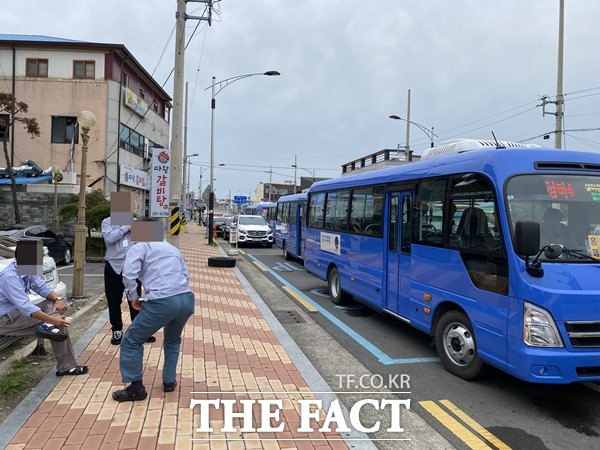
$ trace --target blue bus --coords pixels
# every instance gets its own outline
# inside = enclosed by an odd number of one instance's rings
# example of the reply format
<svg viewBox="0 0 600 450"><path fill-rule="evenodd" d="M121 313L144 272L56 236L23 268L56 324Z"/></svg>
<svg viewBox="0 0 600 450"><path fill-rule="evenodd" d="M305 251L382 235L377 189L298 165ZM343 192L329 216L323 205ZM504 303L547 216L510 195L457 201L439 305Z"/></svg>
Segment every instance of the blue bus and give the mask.
<svg viewBox="0 0 600 450"><path fill-rule="evenodd" d="M265 219L275 234L276 211L277 203L273 202L262 202L256 205L255 204L256 208L255 215L262 215Z"/></svg>
<svg viewBox="0 0 600 450"><path fill-rule="evenodd" d="M351 296L373 308L401 320L434 337L438 355L448 371L466 380L476 377L487 363L526 381L544 383L565 383L600 380L600 157L599 153L546 149L520 144L479 141L463 143L457 142L427 150L421 161L315 183L309 190L304 244L305 269L327 281L332 302L341 303Z"/></svg>
<svg viewBox="0 0 600 450"><path fill-rule="evenodd" d="M304 226L304 212L306 211L307 197L307 193L300 193L283 196L277 201L276 220L276 237L275 235L276 245L282 249L284 258L287 260L294 258L302 258L302 230Z"/></svg>

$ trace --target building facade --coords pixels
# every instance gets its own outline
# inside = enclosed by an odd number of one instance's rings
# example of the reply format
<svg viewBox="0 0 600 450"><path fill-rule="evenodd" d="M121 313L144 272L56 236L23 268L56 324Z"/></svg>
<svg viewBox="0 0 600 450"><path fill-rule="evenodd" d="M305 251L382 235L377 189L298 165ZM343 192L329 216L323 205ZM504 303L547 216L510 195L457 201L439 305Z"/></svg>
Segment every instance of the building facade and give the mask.
<svg viewBox="0 0 600 450"><path fill-rule="evenodd" d="M81 139L76 120L80 111L87 110L96 114L96 124L90 131L87 160L85 186L92 189L102 189L105 195L118 190L132 191L137 212L144 214L149 190L149 161L153 147L168 147L171 98L139 63L124 45L87 42L42 36L12 35L0 35L0 91L14 94L17 100L27 103L30 111L22 116L36 118L40 127L40 136L33 139L18 125L9 130L9 150L12 166L19 166L22 161L31 160L43 169L54 166L61 167L64 176L62 184L79 185L81 169Z"/></svg>

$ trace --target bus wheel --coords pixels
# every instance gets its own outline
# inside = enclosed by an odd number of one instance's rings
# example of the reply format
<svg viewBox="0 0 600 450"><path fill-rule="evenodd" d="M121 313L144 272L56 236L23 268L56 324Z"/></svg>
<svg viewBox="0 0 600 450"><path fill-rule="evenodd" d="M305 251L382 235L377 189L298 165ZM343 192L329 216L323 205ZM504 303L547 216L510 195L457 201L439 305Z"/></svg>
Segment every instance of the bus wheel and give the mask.
<svg viewBox="0 0 600 450"><path fill-rule="evenodd" d="M337 305L341 305L347 302L350 296L342 290L341 285L339 273L338 269L335 266L330 272L328 278L328 287L330 296L333 303Z"/></svg>
<svg viewBox="0 0 600 450"><path fill-rule="evenodd" d="M440 319L437 324L435 332L435 341L437 352L445 368L451 373L463 379L468 380L475 378L479 375L483 367L483 363L477 353L476 343L471 324L467 316L463 313L455 309L444 314Z"/></svg>
<svg viewBox="0 0 600 450"><path fill-rule="evenodd" d="M287 250L286 242L284 241L282 245L283 245L283 256L285 260L291 260L291 256Z"/></svg>

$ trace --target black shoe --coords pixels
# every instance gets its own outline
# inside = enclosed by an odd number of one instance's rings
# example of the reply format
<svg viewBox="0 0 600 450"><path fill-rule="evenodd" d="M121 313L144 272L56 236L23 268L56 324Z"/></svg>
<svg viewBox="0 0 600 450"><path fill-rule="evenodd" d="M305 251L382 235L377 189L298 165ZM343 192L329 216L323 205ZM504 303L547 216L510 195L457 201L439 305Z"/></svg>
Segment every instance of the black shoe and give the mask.
<svg viewBox="0 0 600 450"><path fill-rule="evenodd" d="M56 376L64 376L69 375L73 376L82 375L88 372L88 367L84 365L78 365L73 368L69 370L61 372L59 371L56 372Z"/></svg>
<svg viewBox="0 0 600 450"><path fill-rule="evenodd" d="M35 333L38 338L44 338L53 341L61 342L67 340L68 336L65 331L61 329L56 327L49 323L44 323L38 327Z"/></svg>
<svg viewBox="0 0 600 450"><path fill-rule="evenodd" d="M155 336L150 336L145 342L147 343L151 343L156 342L156 338Z"/></svg>
<svg viewBox="0 0 600 450"><path fill-rule="evenodd" d="M163 383L164 392L173 392L175 389L177 385L177 381L175 381L171 383Z"/></svg>
<svg viewBox="0 0 600 450"><path fill-rule="evenodd" d="M120 345L123 336L123 332L120 330L118 331L113 331L111 340L111 344L114 345Z"/></svg>
<svg viewBox="0 0 600 450"><path fill-rule="evenodd" d="M141 390L133 388L131 385L122 390L118 390L112 393L113 399L119 402L136 401L143 400L147 398L147 393L144 387L141 388Z"/></svg>

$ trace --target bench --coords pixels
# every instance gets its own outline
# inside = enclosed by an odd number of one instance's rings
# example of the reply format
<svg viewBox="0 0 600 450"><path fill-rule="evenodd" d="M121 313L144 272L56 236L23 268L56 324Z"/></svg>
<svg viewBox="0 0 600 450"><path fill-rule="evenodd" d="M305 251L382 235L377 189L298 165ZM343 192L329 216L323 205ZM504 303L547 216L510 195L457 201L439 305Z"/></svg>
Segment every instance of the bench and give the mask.
<svg viewBox="0 0 600 450"><path fill-rule="evenodd" d="M3 350L8 347L15 342L21 339L23 337L19 336L0 336L0 350Z"/></svg>

